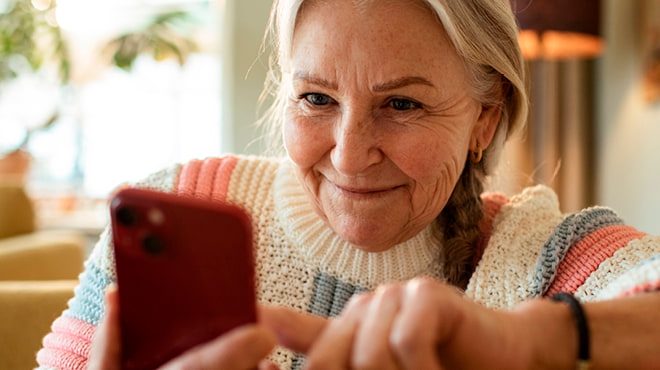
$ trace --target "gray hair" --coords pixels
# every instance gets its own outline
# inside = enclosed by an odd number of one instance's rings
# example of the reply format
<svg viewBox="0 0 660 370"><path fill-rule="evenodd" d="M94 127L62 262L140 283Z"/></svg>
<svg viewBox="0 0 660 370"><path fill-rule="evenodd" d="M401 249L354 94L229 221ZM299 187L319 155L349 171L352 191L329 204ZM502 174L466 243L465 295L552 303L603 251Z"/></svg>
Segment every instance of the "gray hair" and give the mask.
<svg viewBox="0 0 660 370"><path fill-rule="evenodd" d="M484 152L484 170L489 174L494 169L505 141L515 132L523 127L528 115L528 103L525 82L525 67L517 40L518 28L508 0L420 0L433 10L442 24L455 49L465 62L475 98L485 106L502 105L502 113L495 136L491 144ZM288 63L290 60L296 19L304 0L275 0L272 8L269 31L269 40L276 49L262 98L270 94L275 100L261 122L269 127L273 136L280 137L279 129L283 123L287 89L282 85Z"/></svg>

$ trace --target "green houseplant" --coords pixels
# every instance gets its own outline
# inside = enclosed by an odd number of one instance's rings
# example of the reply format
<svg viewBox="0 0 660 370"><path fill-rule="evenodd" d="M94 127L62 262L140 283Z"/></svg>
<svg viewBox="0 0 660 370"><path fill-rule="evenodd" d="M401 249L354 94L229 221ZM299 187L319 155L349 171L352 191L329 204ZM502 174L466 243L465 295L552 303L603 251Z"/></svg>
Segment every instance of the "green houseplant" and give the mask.
<svg viewBox="0 0 660 370"><path fill-rule="evenodd" d="M189 55L198 50L198 46L191 33L198 22L189 11L175 10L157 14L150 18L143 26L122 34L112 39L105 45L104 52L110 59L110 63L126 71L130 71L137 57L142 54L150 55L157 61L174 57L180 66L184 65Z"/></svg>
<svg viewBox="0 0 660 370"><path fill-rule="evenodd" d="M56 82L64 87L69 81L71 66L66 39L57 24L54 15L55 5L52 0L6 0L4 6L0 2L0 99L3 99L4 87L25 75L42 73L46 69ZM173 58L181 65L185 64L189 55L199 49L192 33L200 22L190 11L174 10L154 14L139 26L115 37L107 42L103 50L103 56L108 64L129 72L138 56L145 54L150 55L156 60ZM32 123L24 127L22 138L9 144L0 145L0 177L7 173L16 173L23 172L24 177L30 157L26 150L31 137L35 132L46 129L56 123L59 117L59 112L55 111L50 116L36 124ZM3 124L0 119L0 138L3 134Z"/></svg>
<svg viewBox="0 0 660 370"><path fill-rule="evenodd" d="M48 0L35 1L25 0L5 0L0 7L0 99L6 98L7 88L11 83L27 75L42 76L49 74L54 84L63 85L69 81L70 63L66 41L60 29L55 22L54 13L54 3ZM56 109L51 115L39 122L32 122L24 127L22 138L0 149L0 175L24 177L29 161L29 155L25 150L31 136L34 132L48 128L57 121L58 113ZM3 135L3 122L0 122L0 135ZM4 122L5 129L9 122Z"/></svg>
<svg viewBox="0 0 660 370"><path fill-rule="evenodd" d="M58 75L61 82L66 82L69 76L70 64L66 42L59 27L55 24L53 15L54 5L48 1L46 6L37 8L31 0L5 0L5 9L0 9L0 83L16 78L23 72L26 65L33 72L38 70L47 63L54 63L58 71Z"/></svg>

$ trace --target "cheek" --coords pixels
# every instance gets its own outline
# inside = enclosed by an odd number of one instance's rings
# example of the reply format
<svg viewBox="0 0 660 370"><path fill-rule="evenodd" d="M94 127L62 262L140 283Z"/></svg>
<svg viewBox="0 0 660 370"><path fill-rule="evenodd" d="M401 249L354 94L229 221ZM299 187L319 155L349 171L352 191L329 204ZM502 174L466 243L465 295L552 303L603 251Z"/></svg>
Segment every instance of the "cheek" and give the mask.
<svg viewBox="0 0 660 370"><path fill-rule="evenodd" d="M332 146L328 141L328 135L323 132L322 125L316 125L305 122L305 118L292 114L287 114L284 124L283 131L283 138L285 147L290 158L301 169L309 168L321 160L326 152L330 150Z"/></svg>
<svg viewBox="0 0 660 370"><path fill-rule="evenodd" d="M450 186L456 182L465 162L467 151L466 144L459 140L452 142L447 141L432 135L429 135L418 138L411 146L411 141L407 141L408 145L402 143L398 151L397 159L393 158L396 165L419 184L424 187L429 186L434 187L439 184L443 184L443 187Z"/></svg>
<svg viewBox="0 0 660 370"><path fill-rule="evenodd" d="M407 156L401 157L398 165L414 182L411 195L410 204L413 217L424 222L429 222L439 214L445 206L455 187L465 164L465 158L461 150L462 143L455 143L451 144L443 140L436 140L431 143L419 144L413 149L409 149Z"/></svg>

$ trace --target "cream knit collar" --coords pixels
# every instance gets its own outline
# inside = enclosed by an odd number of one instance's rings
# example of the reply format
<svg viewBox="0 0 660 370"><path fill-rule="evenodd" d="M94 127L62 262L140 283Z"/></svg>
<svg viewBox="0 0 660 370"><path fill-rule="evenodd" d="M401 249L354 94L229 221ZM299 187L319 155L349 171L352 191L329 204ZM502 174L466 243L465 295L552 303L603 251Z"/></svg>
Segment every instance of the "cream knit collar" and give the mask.
<svg viewBox="0 0 660 370"><path fill-rule="evenodd" d="M437 241L434 237L430 226L412 238L384 252L374 253L362 251L342 239L314 212L307 195L294 174L289 160L283 160L275 179L274 192L276 214L287 236L294 246L300 248L307 263L317 266L320 270L347 282L371 289L384 282L405 280L422 275L433 276L440 279L440 254Z"/></svg>

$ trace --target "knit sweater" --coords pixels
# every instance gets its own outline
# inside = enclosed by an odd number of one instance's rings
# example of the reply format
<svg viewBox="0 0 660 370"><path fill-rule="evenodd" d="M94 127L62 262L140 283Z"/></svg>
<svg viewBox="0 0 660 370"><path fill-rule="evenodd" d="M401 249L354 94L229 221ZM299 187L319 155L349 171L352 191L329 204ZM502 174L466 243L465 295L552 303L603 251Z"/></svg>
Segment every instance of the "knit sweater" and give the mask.
<svg viewBox="0 0 660 370"><path fill-rule="evenodd" d="M280 305L326 317L337 315L354 293L372 290L380 284L425 276L442 279L440 244L431 225L412 238L383 252L369 253L356 248L340 238L313 210L288 161L270 158L228 156L194 161L158 172L136 186L201 198L220 200L239 205L248 211L253 221L257 282L257 296L260 303ZM594 301L660 289L660 238L644 234L627 225L609 208L592 208L568 215L560 213L556 195L545 186L529 188L510 199L498 194L484 194L485 216L480 225L483 235L479 244L478 263L466 291L468 297L488 307L505 310L526 299L548 295L561 291L571 292L584 301ZM68 307L54 323L37 356L41 368L85 369L92 337L104 313L104 289L116 280L110 234L106 228L86 263L73 299ZM303 357L279 348L270 358L284 368L298 368Z"/></svg>

